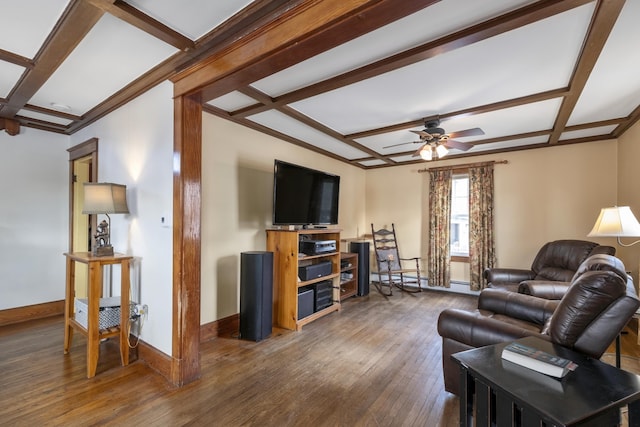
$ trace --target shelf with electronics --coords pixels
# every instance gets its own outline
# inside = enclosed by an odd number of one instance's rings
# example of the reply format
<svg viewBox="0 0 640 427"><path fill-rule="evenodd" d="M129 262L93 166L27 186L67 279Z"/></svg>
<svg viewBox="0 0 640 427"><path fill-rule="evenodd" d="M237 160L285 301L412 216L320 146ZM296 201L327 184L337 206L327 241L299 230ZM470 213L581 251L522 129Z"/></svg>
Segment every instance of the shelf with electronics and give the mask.
<svg viewBox="0 0 640 427"><path fill-rule="evenodd" d="M267 250L274 253L274 286L273 290L274 310L274 322L276 326L291 330L300 330L304 325L333 312L341 309L340 301L341 297L340 286L341 265L340 242L340 230L334 229L273 229L267 231ZM315 254L306 254L300 250L300 241L310 241L335 242L335 249L326 252ZM327 287L321 291L329 293L322 308L307 309L306 300L300 299L307 296L305 291L315 288L314 294L327 283ZM300 278L300 268L306 266L322 268L321 276L304 280ZM328 268L324 272L324 264Z"/></svg>
<svg viewBox="0 0 640 427"><path fill-rule="evenodd" d="M343 301L346 299L356 295L358 286L358 253L342 252L340 255L341 266L340 267L340 300Z"/></svg>

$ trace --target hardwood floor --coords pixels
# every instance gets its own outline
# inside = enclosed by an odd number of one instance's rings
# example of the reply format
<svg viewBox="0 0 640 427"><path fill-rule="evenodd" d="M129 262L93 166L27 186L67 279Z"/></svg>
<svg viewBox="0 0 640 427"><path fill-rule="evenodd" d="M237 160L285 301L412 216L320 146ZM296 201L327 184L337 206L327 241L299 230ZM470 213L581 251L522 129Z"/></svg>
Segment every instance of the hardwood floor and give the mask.
<svg viewBox="0 0 640 427"><path fill-rule="evenodd" d="M473 308L477 302L475 297L430 291L411 295L396 292L387 301L373 289L368 297L351 298L344 303L343 309L306 326L299 332L276 330L269 339L257 343L228 337L215 339L201 345L202 378L182 388L174 388L142 362L135 362L126 367L119 366L117 340L102 343L97 375L91 379L86 379L85 338L76 333L70 355L63 355L63 319L58 317L2 327L0 331L0 425L24 426L43 425L113 425L188 426L211 425L230 426L249 425L272 426L453 426L458 424L458 399L443 390L440 340L435 327L438 315L446 307ZM637 356L636 333L623 335L623 353Z"/></svg>

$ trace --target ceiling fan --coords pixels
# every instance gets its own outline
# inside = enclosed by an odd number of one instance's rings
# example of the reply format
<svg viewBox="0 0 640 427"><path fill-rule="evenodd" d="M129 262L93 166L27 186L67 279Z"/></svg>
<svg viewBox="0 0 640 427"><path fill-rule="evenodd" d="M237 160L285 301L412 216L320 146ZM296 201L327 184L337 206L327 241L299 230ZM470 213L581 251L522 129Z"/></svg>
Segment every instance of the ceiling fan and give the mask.
<svg viewBox="0 0 640 427"><path fill-rule="evenodd" d="M419 131L411 130L411 132L418 134L421 140L387 146L382 148L389 148L401 145L418 143L423 145L413 154L414 157L419 155L425 160L431 160L434 158L442 158L448 153L448 149L457 149L463 151L469 150L472 146L472 144L465 143L451 139L455 138L484 135L484 131L479 128L473 128L447 134L444 129L440 128L440 118L425 121L425 129Z"/></svg>

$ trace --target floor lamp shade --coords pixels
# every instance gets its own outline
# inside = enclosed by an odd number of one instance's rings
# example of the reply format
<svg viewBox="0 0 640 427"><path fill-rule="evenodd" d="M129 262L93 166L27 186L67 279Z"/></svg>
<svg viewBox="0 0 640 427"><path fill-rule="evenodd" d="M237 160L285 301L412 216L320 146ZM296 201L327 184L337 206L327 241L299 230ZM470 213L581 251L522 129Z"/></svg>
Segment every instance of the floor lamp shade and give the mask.
<svg viewBox="0 0 640 427"><path fill-rule="evenodd" d="M622 206L618 207L610 207L601 209L600 214L592 230L588 235L590 237L596 236L607 237L636 237L640 236L640 225L631 210L629 206Z"/></svg>

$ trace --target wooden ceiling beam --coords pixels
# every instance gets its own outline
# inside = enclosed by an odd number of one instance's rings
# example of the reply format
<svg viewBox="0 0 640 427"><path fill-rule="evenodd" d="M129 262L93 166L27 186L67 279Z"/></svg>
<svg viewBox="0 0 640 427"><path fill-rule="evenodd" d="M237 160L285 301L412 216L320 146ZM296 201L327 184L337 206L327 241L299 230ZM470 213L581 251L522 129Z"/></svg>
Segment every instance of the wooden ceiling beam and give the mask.
<svg viewBox="0 0 640 427"><path fill-rule="evenodd" d="M16 115L14 118L20 122L21 126L25 127L38 129L56 133L65 134L67 133L67 126L63 124L55 123L48 121L20 115Z"/></svg>
<svg viewBox="0 0 640 427"><path fill-rule="evenodd" d="M330 128L312 119L298 111L288 106L282 106L277 110L296 120L322 133L356 149L359 150L387 163L396 163L375 151L352 140L353 139L346 138L341 134Z"/></svg>
<svg viewBox="0 0 640 427"><path fill-rule="evenodd" d="M427 43L359 68L320 82L288 93L275 98L271 107L260 104L253 105L234 112L234 115L245 117L265 111L274 106L289 104L374 77L475 43L538 21L588 3L593 0L570 0L566 1L544 0L524 7L487 21Z"/></svg>
<svg viewBox="0 0 640 427"><path fill-rule="evenodd" d="M442 120L450 119L460 116L464 116L475 115L523 105L561 97L565 96L570 91L566 88L561 88L498 102L469 108L452 112L444 113L438 116ZM391 125L383 127L345 135L345 138L356 139L402 130L410 129L417 126L423 126L425 122L431 118L427 117L416 120Z"/></svg>
<svg viewBox="0 0 640 427"><path fill-rule="evenodd" d="M153 36L178 49L185 52L195 48L195 43L187 37L164 24L145 14L136 8L121 0L88 0L94 6Z"/></svg>
<svg viewBox="0 0 640 427"><path fill-rule="evenodd" d="M564 98L557 116L549 142L551 144L557 144L578 101L612 30L625 3L625 0L598 0L591 24L589 28L585 42L570 81L570 93Z"/></svg>
<svg viewBox="0 0 640 427"><path fill-rule="evenodd" d="M255 27L260 27L271 21L282 13L283 8L288 8L302 0L256 0L220 26L198 40L195 49L185 52L178 52L149 71L83 115L82 120L74 123L68 128L68 133L74 133L101 118L160 83L172 77L177 71L182 70L205 56L210 56L211 52L222 50L235 41L247 37Z"/></svg>
<svg viewBox="0 0 640 427"><path fill-rule="evenodd" d="M61 111L29 104L25 104L24 109L27 110L36 112L55 117L72 121L77 121L82 120L82 116L77 115L68 113Z"/></svg>
<svg viewBox="0 0 640 427"><path fill-rule="evenodd" d="M640 106L639 106L622 122L621 122L619 126L615 129L613 133L614 137L619 137L631 127L640 120Z"/></svg>
<svg viewBox="0 0 640 427"><path fill-rule="evenodd" d="M2 49L0 49L0 60L12 63L19 66L29 69L34 66L34 62L30 59L16 54Z"/></svg>
<svg viewBox="0 0 640 427"><path fill-rule="evenodd" d="M380 27L417 11L437 2L439 0L413 0L409 3L405 0L331 0L315 1L307 0L283 14L270 25L265 26L227 50L218 53L194 67L179 74L172 79L174 83L174 95L179 96L197 91L201 92L205 102L270 75Z"/></svg>
<svg viewBox="0 0 640 427"><path fill-rule="evenodd" d="M5 130L9 135L14 136L19 134L20 130L20 122L16 120L5 118L0 118L0 130Z"/></svg>
<svg viewBox="0 0 640 427"><path fill-rule="evenodd" d="M238 119L229 117L227 112L205 103L203 106L203 111L228 120L259 132L287 142L300 147L326 156L343 162L348 162L348 160L331 152L327 151L298 139L282 133L270 128L263 126L258 123L245 119Z"/></svg>
<svg viewBox="0 0 640 427"><path fill-rule="evenodd" d="M294 109L288 106L280 106L275 109L283 114L284 114L322 133L356 149L368 154L375 158L387 162L391 162L376 151L364 146L332 129L316 121ZM258 100L266 104L270 102L270 98L262 92L252 87L246 87L238 91L244 94Z"/></svg>
<svg viewBox="0 0 640 427"><path fill-rule="evenodd" d="M64 61L96 23L103 14L103 11L82 0L73 0L68 6L52 32L34 59L34 66L26 71L7 98L7 102L0 111L1 116L10 118L15 116L28 102Z"/></svg>

